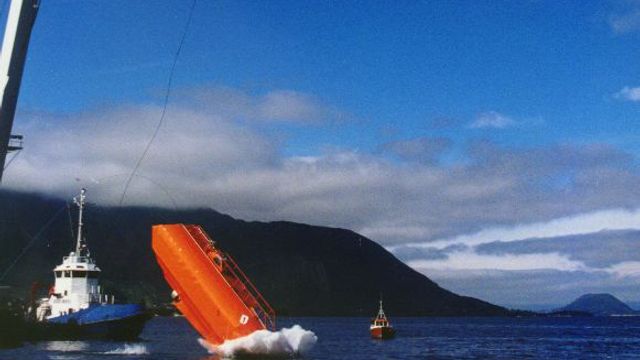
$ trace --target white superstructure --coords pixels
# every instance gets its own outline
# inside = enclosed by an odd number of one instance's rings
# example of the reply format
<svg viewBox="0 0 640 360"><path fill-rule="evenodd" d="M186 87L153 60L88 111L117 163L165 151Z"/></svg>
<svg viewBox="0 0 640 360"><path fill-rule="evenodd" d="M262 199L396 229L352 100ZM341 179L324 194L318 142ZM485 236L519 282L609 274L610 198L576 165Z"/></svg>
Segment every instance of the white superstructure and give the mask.
<svg viewBox="0 0 640 360"><path fill-rule="evenodd" d="M37 319L41 321L47 319L72 313L97 304L114 303L114 297L102 294L98 279L101 271L90 256L82 235L82 220L86 190L82 189L80 195L73 199L79 209L78 232L75 251L64 257L62 263L54 268L55 284L50 290L49 297L42 299L36 313Z"/></svg>

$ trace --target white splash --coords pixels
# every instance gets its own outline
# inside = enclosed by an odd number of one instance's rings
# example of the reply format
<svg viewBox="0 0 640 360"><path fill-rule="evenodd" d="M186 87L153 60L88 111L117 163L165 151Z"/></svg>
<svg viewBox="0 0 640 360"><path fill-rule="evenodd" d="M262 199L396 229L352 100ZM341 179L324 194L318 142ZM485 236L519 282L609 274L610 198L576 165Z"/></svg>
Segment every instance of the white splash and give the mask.
<svg viewBox="0 0 640 360"><path fill-rule="evenodd" d="M304 355L313 348L317 340L317 336L312 331L306 330L297 324L290 328L284 328L277 332L273 332L266 330L258 330L247 336L225 341L223 344L216 346L208 343L202 339L198 340L200 344L208 350L211 354L215 354L224 358L232 358L238 356L257 355L261 356L287 358Z"/></svg>
<svg viewBox="0 0 640 360"><path fill-rule="evenodd" d="M149 353L145 345L143 344L124 344L124 346L116 349L104 352L104 354L111 355L145 355Z"/></svg>

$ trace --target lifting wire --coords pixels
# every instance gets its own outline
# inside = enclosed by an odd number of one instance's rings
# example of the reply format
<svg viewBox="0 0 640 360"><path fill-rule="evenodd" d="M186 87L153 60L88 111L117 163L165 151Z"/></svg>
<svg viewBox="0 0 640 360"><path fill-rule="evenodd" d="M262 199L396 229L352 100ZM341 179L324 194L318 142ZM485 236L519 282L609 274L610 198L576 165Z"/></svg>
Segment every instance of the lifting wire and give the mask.
<svg viewBox="0 0 640 360"><path fill-rule="evenodd" d="M172 65L170 71L163 103L161 115L154 131L151 137L147 143L141 155L137 161L131 173L127 179L118 205L121 206L125 200L128 189L132 180L158 134L164 122L165 116L171 92L175 69L192 20L194 10L197 0L193 0L189 12L188 18L185 26L177 49L175 53Z"/></svg>
<svg viewBox="0 0 640 360"><path fill-rule="evenodd" d="M175 210L177 210L178 206L176 201L169 191L165 186L149 177L139 174L135 174L134 177L138 177L147 181L151 184L157 186L167 197L171 202ZM105 180L121 176L126 176L131 174L125 173L116 174L107 176L97 179L92 179L91 181L97 184L101 184Z"/></svg>
<svg viewBox="0 0 640 360"><path fill-rule="evenodd" d="M0 281L4 280L6 276L18 262L34 244L37 239L52 225L54 221L62 212L68 206L65 202L65 205L58 209L56 212L40 230L35 236L31 237L31 239L16 258L5 270L0 276Z"/></svg>

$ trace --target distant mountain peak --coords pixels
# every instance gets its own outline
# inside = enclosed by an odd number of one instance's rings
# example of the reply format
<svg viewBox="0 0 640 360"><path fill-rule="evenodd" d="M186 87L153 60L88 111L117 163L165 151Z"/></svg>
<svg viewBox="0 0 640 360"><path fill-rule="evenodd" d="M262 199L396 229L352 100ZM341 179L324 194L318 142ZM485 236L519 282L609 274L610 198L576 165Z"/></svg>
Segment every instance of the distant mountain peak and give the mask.
<svg viewBox="0 0 640 360"><path fill-rule="evenodd" d="M581 296L569 304L558 310L563 311L572 311L587 312L598 316L621 315L632 315L639 314L626 304L611 294L605 293L589 293Z"/></svg>

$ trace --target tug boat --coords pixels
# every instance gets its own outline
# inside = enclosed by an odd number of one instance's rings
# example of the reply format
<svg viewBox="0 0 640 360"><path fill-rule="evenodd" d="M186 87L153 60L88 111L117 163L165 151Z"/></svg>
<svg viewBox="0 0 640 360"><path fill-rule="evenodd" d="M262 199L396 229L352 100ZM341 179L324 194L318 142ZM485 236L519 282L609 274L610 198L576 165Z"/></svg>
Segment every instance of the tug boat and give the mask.
<svg viewBox="0 0 640 360"><path fill-rule="evenodd" d="M275 313L269 304L235 262L230 255L217 248L215 243L198 225L171 224L167 225L154 225L152 229L152 247L165 278L171 288L174 305L209 344L218 345L225 341L248 335L258 330L275 330Z"/></svg>
<svg viewBox="0 0 640 360"><path fill-rule="evenodd" d="M382 304L382 300L379 301L380 305L379 310L377 315L371 322L370 331L372 338L377 339L389 339L395 337L395 331L389 322L384 312Z"/></svg>
<svg viewBox="0 0 640 360"><path fill-rule="evenodd" d="M79 209L76 248L67 256L63 257L62 263L54 268L55 284L50 288L48 297L40 299L36 304L35 312L30 312L27 325L27 336L33 340L69 340L94 339L133 340L137 339L149 317L144 307L138 304L116 304L114 295L104 294L99 282L100 269L91 256L82 233L83 223L83 211L85 204L86 190L82 189L79 195L73 199Z"/></svg>

